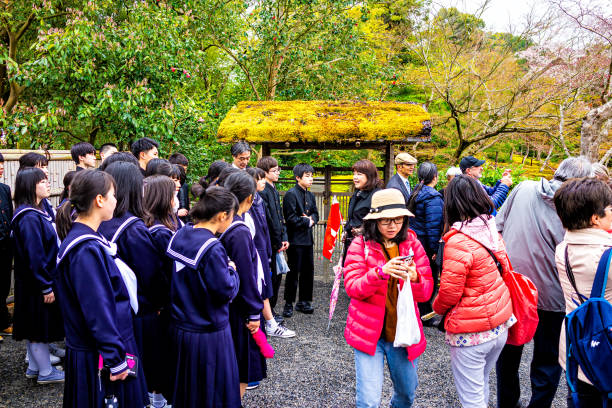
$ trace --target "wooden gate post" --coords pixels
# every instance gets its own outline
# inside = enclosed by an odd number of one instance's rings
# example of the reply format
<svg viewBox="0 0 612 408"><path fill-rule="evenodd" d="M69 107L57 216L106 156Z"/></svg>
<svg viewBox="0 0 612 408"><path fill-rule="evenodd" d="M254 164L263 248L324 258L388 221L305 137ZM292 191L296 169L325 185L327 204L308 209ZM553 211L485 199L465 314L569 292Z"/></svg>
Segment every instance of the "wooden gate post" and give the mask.
<svg viewBox="0 0 612 408"><path fill-rule="evenodd" d="M272 155L270 154L271 152L270 145L267 143L263 143L261 153L262 151L262 157L268 156Z"/></svg>
<svg viewBox="0 0 612 408"><path fill-rule="evenodd" d="M386 186L393 174L394 166L394 160L393 145L389 142L386 146L385 154L384 177L384 182Z"/></svg>

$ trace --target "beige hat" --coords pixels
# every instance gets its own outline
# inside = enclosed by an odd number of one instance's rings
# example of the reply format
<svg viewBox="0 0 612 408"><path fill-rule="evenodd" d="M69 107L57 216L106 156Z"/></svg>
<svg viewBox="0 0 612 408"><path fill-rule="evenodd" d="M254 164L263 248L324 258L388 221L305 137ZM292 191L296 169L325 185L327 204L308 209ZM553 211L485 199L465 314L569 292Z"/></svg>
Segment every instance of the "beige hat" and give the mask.
<svg viewBox="0 0 612 408"><path fill-rule="evenodd" d="M411 155L407 153L403 152L404 153L399 153L395 158L395 163L396 165L403 164L417 164L418 162L416 158L415 158Z"/></svg>
<svg viewBox="0 0 612 408"><path fill-rule="evenodd" d="M369 220L387 218L394 218L402 216L415 216L411 212L407 210L404 197L401 191L393 188L376 191L372 196L370 213L364 217L365 220Z"/></svg>

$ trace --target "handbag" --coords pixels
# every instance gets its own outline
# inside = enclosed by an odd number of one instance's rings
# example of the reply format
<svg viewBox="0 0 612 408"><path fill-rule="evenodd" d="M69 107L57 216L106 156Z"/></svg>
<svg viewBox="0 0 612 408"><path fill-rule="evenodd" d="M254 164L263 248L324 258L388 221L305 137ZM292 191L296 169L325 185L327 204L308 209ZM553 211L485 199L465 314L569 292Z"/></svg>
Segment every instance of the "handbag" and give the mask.
<svg viewBox="0 0 612 408"><path fill-rule="evenodd" d="M492 257L510 293L513 307L513 313L517 321L514 325L509 328L507 344L518 346L528 343L533 337L537 328L539 320L537 309L538 297L538 293L537 289L531 280L525 276L514 271L508 258L509 270L504 273L502 266L493 252L483 245L483 246Z"/></svg>

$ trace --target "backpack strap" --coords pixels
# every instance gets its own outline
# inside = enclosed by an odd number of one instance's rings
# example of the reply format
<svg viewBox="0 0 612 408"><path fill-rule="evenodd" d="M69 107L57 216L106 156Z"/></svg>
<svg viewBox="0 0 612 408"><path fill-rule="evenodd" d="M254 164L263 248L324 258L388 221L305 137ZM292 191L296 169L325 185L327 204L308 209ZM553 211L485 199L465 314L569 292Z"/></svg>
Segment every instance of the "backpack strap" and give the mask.
<svg viewBox="0 0 612 408"><path fill-rule="evenodd" d="M565 254L565 260L566 274L571 284L574 289L580 303L581 304L585 302L587 298L579 292L575 279L572 268L569 261L568 246L566 243ZM578 302L574 301L579 307Z"/></svg>
<svg viewBox="0 0 612 408"><path fill-rule="evenodd" d="M139 219L139 218L135 216L131 216L122 223L118 228L112 238L110 242L115 243L120 236L127 227Z"/></svg>
<svg viewBox="0 0 612 408"><path fill-rule="evenodd" d="M566 379L571 397L575 407L580 407L576 386L578 378L578 363L573 354L573 338L570 330L572 314L565 316L566 346Z"/></svg>
<svg viewBox="0 0 612 408"><path fill-rule="evenodd" d="M591 298L598 297L602 297L603 299L609 272L612 248L608 248L610 249L605 250L600 260L595 277L593 284L592 289L590 296Z"/></svg>

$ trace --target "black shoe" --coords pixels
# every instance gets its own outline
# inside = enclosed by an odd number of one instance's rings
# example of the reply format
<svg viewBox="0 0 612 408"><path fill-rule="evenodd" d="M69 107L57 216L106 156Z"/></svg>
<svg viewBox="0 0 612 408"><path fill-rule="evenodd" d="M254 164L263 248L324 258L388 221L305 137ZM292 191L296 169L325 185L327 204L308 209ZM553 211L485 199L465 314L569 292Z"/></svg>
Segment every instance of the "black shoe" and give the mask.
<svg viewBox="0 0 612 408"><path fill-rule="evenodd" d="M282 315L278 314L277 314L273 312L273 317L277 324L281 325L284 321L284 317Z"/></svg>
<svg viewBox="0 0 612 408"><path fill-rule="evenodd" d="M313 314L314 310L314 308L312 307L310 302L298 302L296 305L295 310L305 314Z"/></svg>
<svg viewBox="0 0 612 408"><path fill-rule="evenodd" d="M284 307L282 315L286 318L289 318L293 316L293 304L291 303L286 303Z"/></svg>

